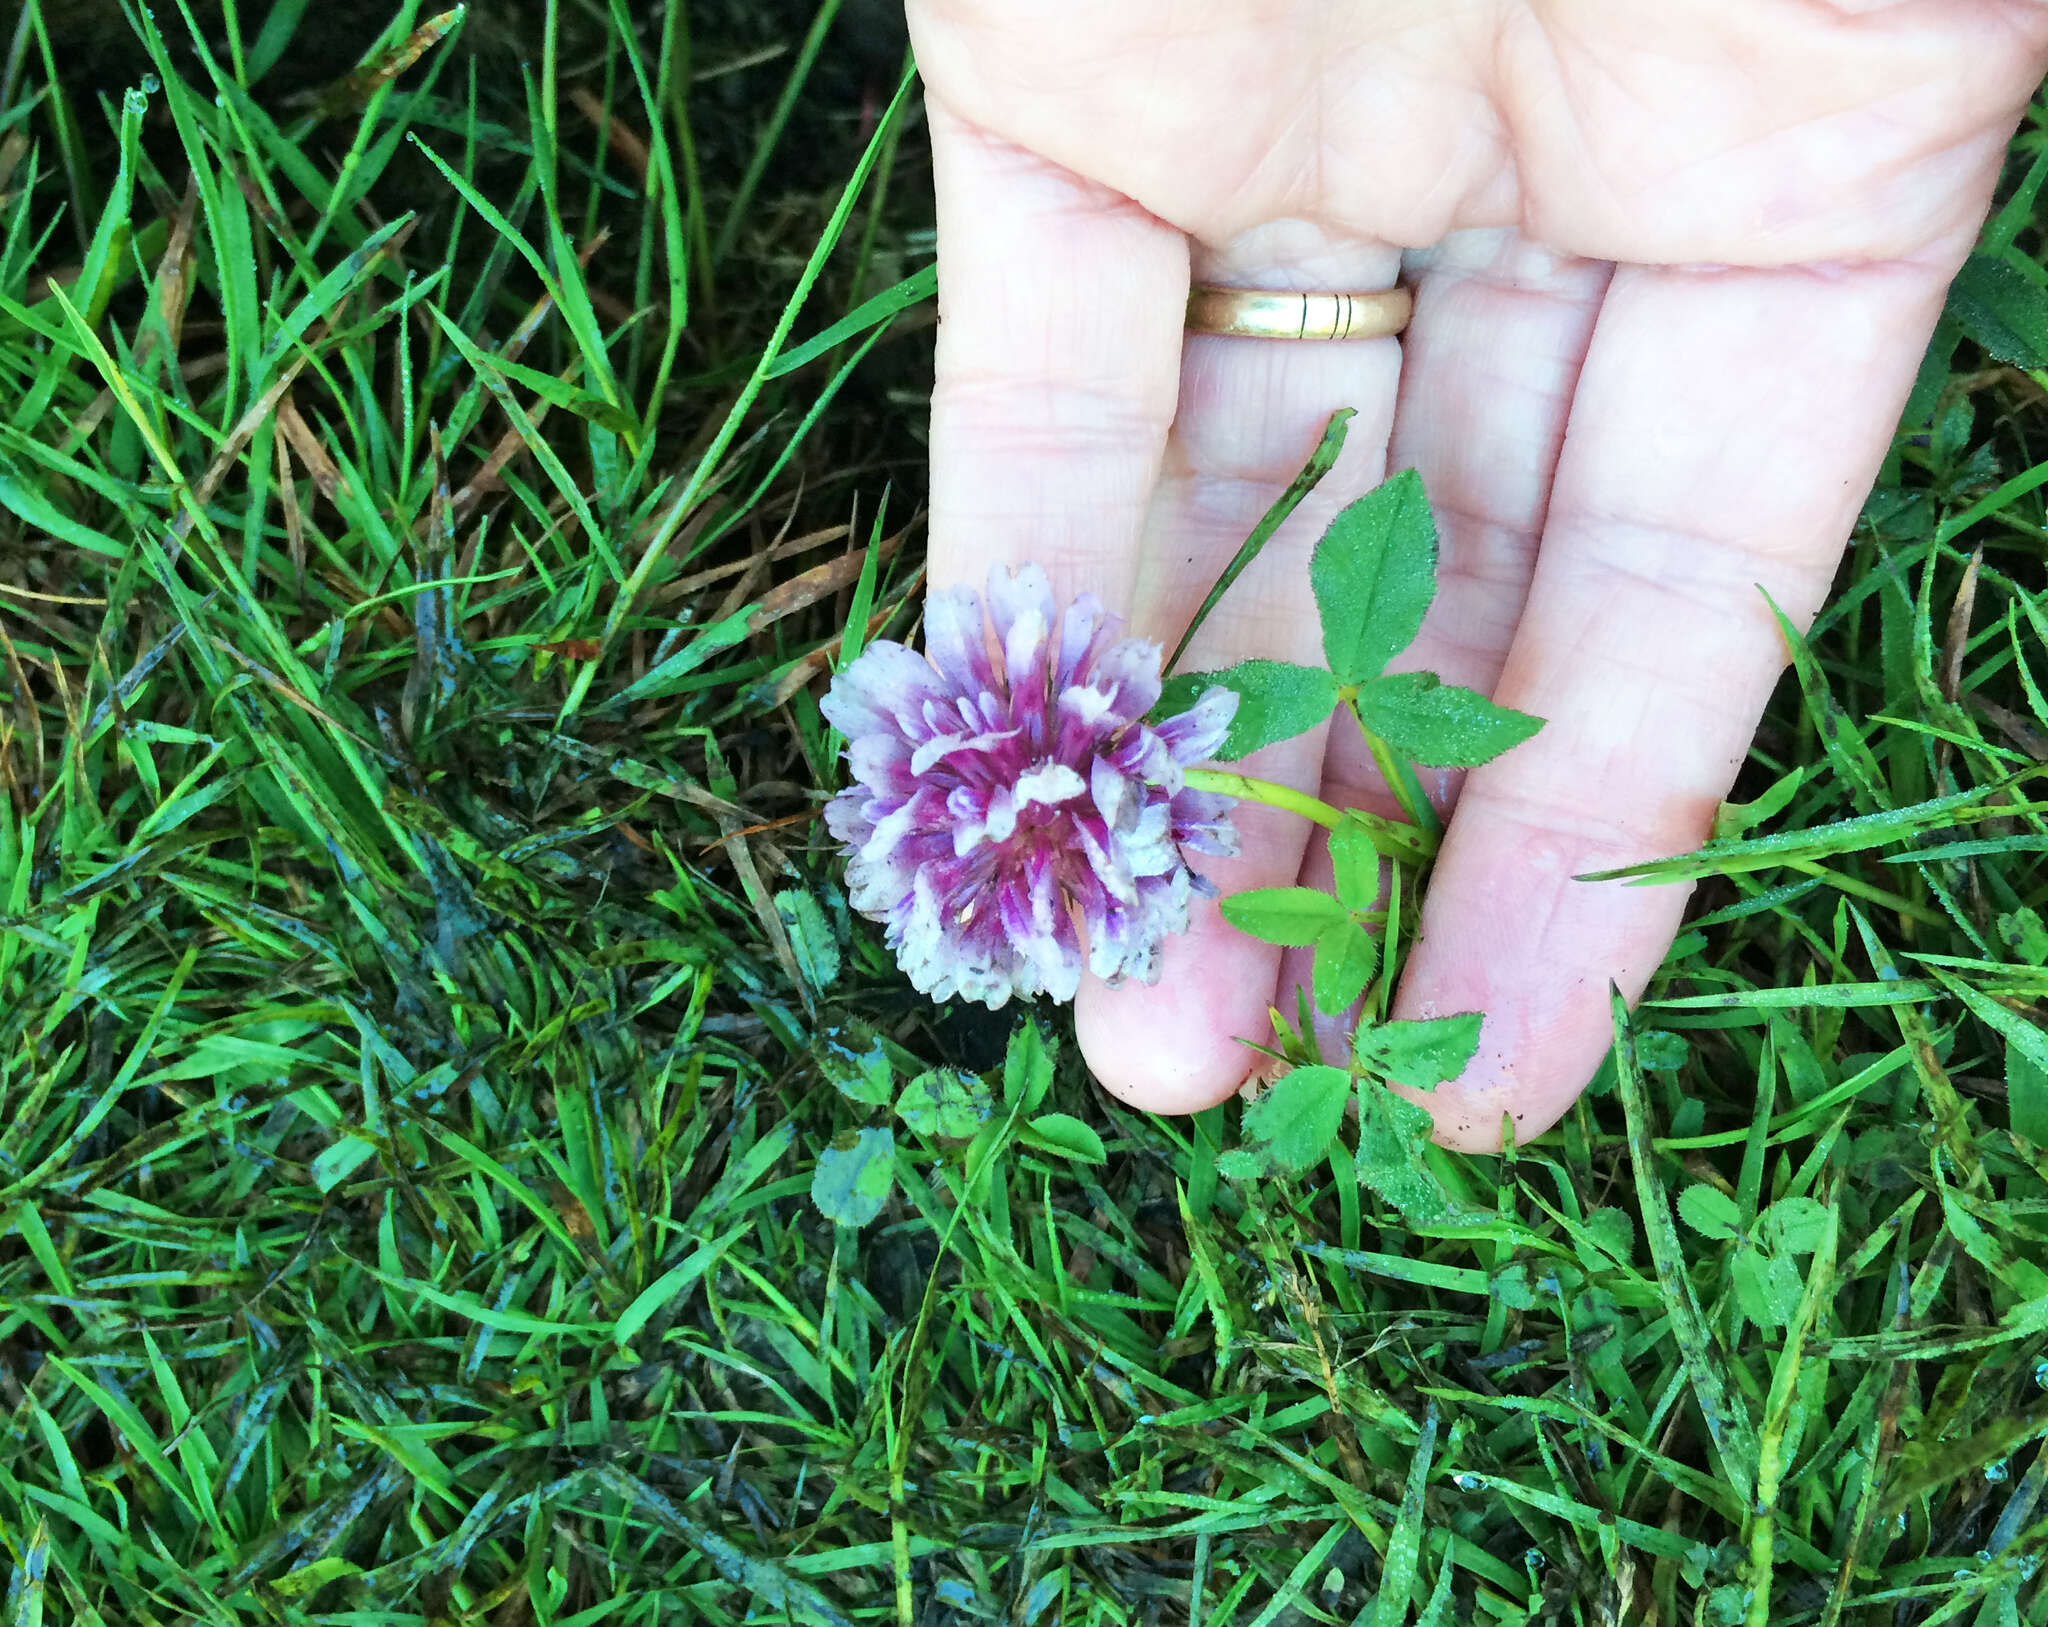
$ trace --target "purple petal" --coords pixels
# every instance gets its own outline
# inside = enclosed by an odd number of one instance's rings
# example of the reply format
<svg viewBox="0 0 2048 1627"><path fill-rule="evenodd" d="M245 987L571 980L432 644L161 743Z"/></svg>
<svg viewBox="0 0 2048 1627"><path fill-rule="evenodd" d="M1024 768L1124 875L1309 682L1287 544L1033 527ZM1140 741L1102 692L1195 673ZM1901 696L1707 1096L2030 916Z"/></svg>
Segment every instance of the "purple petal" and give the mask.
<svg viewBox="0 0 2048 1627"><path fill-rule="evenodd" d="M909 909L898 912L893 923L899 931L898 963L918 989L933 994L948 973L948 960L941 922L939 901L930 876L921 872L916 879Z"/></svg>
<svg viewBox="0 0 2048 1627"><path fill-rule="evenodd" d="M1149 727L1140 727L1128 731L1120 742L1107 754L1119 769L1140 783L1164 790L1170 795L1178 792L1182 785L1181 765L1157 730Z"/></svg>
<svg viewBox="0 0 2048 1627"><path fill-rule="evenodd" d="M1162 689L1160 664L1162 651L1156 643L1128 638L1103 651L1094 664L1090 676L1094 685L1111 693L1115 710L1126 720L1141 718L1158 702Z"/></svg>
<svg viewBox="0 0 2048 1627"><path fill-rule="evenodd" d="M991 567L987 581L988 616L999 645L1007 650L1012 626L1025 614L1035 612L1041 625L1049 630L1056 616L1056 607L1045 571L1035 564L1028 564L1013 571L997 566Z"/></svg>
<svg viewBox="0 0 2048 1627"><path fill-rule="evenodd" d="M1237 857L1240 847L1234 827L1227 821L1222 821L1213 826L1184 826L1176 828L1175 837L1176 844L1182 851L1217 857Z"/></svg>
<svg viewBox="0 0 2048 1627"><path fill-rule="evenodd" d="M1112 836L1104 839L1088 828L1087 821L1075 820L1073 829L1075 838L1088 860L1093 877L1111 898L1128 904L1136 898L1136 880L1131 871L1121 844Z"/></svg>
<svg viewBox="0 0 2048 1627"><path fill-rule="evenodd" d="M1060 692L1057 703L1057 721L1050 754L1060 761L1080 764L1099 753L1105 740L1123 721L1115 712L1112 699L1106 691L1087 685L1069 685Z"/></svg>
<svg viewBox="0 0 2048 1627"><path fill-rule="evenodd" d="M969 588L960 587L927 594L924 611L926 654L949 688L964 696L971 697L996 689L996 679L987 649L985 612L978 596Z"/></svg>
<svg viewBox="0 0 2048 1627"><path fill-rule="evenodd" d="M1022 609L1006 630L1004 648L1005 666L1011 697L1011 715L1034 753L1043 752L1050 733L1047 722L1047 686L1049 675L1049 622L1035 606Z"/></svg>
<svg viewBox="0 0 2048 1627"><path fill-rule="evenodd" d="M1090 787L1094 804L1108 827L1116 829L1135 816L1139 793L1131 781L1106 759L1098 757L1094 760L1090 772Z"/></svg>
<svg viewBox="0 0 2048 1627"><path fill-rule="evenodd" d="M1136 818L1130 830L1120 834L1120 851L1125 864L1134 876L1150 877L1168 874L1181 865L1172 837L1172 822L1169 807L1162 801L1146 806Z"/></svg>
<svg viewBox="0 0 2048 1627"><path fill-rule="evenodd" d="M984 822L993 792L991 788L962 784L948 792L946 802L948 815L956 824Z"/></svg>
<svg viewBox="0 0 2048 1627"><path fill-rule="evenodd" d="M926 741L918 747L911 757L910 768L913 775L924 776L938 763L956 754L967 752L990 753L1016 738L1019 731L1012 729L989 734L973 735L940 735Z"/></svg>
<svg viewBox="0 0 2048 1627"><path fill-rule="evenodd" d="M1127 977L1148 984L1158 981L1160 951L1166 935L1185 930L1189 889L1185 871L1170 878L1147 882L1135 901L1108 914L1100 936L1091 935L1090 970L1115 985Z"/></svg>
<svg viewBox="0 0 2048 1627"><path fill-rule="evenodd" d="M1061 619L1059 660L1055 680L1056 687L1063 690L1069 685L1087 681L1096 654L1113 640L1119 620L1107 614L1100 602L1091 594L1081 594L1071 603Z"/></svg>
<svg viewBox="0 0 2048 1627"><path fill-rule="evenodd" d="M888 729L909 733L904 720L921 717L927 702L944 700L946 693L938 673L921 655L896 642L878 641L866 647L858 658L834 679L819 707L828 721L849 739Z"/></svg>
<svg viewBox="0 0 2048 1627"><path fill-rule="evenodd" d="M854 778L874 790L898 796L909 796L916 786L912 747L894 733L874 733L853 738L848 750L849 768Z"/></svg>
<svg viewBox="0 0 2048 1627"><path fill-rule="evenodd" d="M1192 765L1212 757L1225 740L1239 703L1239 696L1233 691L1217 686L1207 690L1192 708L1159 724L1156 731L1180 765Z"/></svg>
<svg viewBox="0 0 2048 1627"><path fill-rule="evenodd" d="M827 803L824 811L827 828L835 840L848 847L857 847L865 843L873 828L866 812L869 802L868 794L862 789L855 788L841 792Z"/></svg>
<svg viewBox="0 0 2048 1627"><path fill-rule="evenodd" d="M1213 856L1234 856L1240 851L1236 833L1228 815L1234 799L1210 793L1183 791L1172 800L1173 840L1182 848Z"/></svg>

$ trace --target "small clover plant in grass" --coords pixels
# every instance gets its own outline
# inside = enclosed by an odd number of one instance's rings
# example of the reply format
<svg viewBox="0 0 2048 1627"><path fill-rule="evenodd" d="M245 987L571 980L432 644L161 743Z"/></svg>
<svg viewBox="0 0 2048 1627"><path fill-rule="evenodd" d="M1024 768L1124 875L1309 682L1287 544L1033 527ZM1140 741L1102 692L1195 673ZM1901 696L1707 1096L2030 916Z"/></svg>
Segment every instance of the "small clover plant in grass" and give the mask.
<svg viewBox="0 0 2048 1627"><path fill-rule="evenodd" d="M1071 1163L1102 1164L1108 1157L1098 1132L1078 1118L1057 1111L1040 1111L1053 1083L1055 1056L1036 1023L1027 1017L1013 1032L995 1084L972 1073L950 1068L923 1068L908 1054L857 1020L825 1031L813 1045L813 1059L824 1078L869 1118L880 1121L886 1112L934 1153L962 1164L970 1186L980 1181L1006 1146L1015 1145ZM898 1149L895 1128L887 1122L869 1122L844 1131L818 1157L810 1193L819 1212L835 1223L858 1228L877 1218L894 1190ZM917 1070L899 1089L898 1075Z"/></svg>
<svg viewBox="0 0 2048 1627"><path fill-rule="evenodd" d="M1678 1213L1699 1236L1733 1242L1730 1271L1736 1302L1744 1316L1761 1328L1782 1328L1791 1321L1805 1286L1805 1271L1795 1257L1814 1253L1826 1238L1831 1220L1827 1206L1811 1196L1787 1196L1764 1208L1746 1225L1737 1202L1717 1186L1697 1184L1687 1188L1678 1199Z"/></svg>

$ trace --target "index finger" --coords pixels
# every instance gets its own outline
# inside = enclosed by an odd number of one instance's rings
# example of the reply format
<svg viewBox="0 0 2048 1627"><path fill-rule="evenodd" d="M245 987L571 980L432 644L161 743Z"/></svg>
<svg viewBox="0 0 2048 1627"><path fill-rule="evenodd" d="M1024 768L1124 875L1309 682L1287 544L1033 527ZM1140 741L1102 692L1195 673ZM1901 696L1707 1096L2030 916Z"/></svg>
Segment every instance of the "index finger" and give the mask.
<svg viewBox="0 0 2048 1627"><path fill-rule="evenodd" d="M1189 262L1185 236L1126 197L968 122L934 96L929 103L938 222L940 322L931 420L930 567L933 586L982 586L991 565L1035 562L1046 568L1058 599L1092 591L1113 610L1128 610L1135 582L1139 539L1175 410Z"/></svg>

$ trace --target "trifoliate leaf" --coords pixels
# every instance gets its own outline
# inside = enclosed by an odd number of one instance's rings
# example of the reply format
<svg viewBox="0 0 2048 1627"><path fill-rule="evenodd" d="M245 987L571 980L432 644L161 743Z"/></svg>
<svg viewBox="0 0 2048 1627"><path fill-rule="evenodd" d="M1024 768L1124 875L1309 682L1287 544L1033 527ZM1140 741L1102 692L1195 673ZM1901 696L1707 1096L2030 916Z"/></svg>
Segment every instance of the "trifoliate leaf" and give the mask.
<svg viewBox="0 0 2048 1627"><path fill-rule="evenodd" d="M1351 1093L1351 1077L1345 1070L1323 1065L1297 1067L1273 1083L1244 1113L1241 1130L1247 1148L1267 1160L1269 1166L1290 1172L1302 1171L1322 1160L1342 1125L1344 1110Z"/></svg>
<svg viewBox="0 0 2048 1627"><path fill-rule="evenodd" d="M1575 1247L1579 1257L1589 1270L1600 1271L1610 1269L1610 1260L1627 1264L1632 1256L1635 1234L1634 1222L1625 1209L1608 1206L1595 1209L1586 1216L1580 1239L1575 1239Z"/></svg>
<svg viewBox="0 0 2048 1627"><path fill-rule="evenodd" d="M1758 1230L1765 1245L1774 1251L1809 1254L1819 1249L1825 1240L1831 1221L1827 1206L1808 1196L1785 1197L1767 1207L1759 1217Z"/></svg>
<svg viewBox="0 0 2048 1627"><path fill-rule="evenodd" d="M1543 720L1496 704L1472 689L1446 685L1432 673L1404 673L1376 678L1360 686L1354 703L1364 726L1402 754L1422 764L1443 767L1476 767L1497 757L1536 734Z"/></svg>
<svg viewBox="0 0 2048 1627"><path fill-rule="evenodd" d="M1555 1306L1569 1299L1584 1284L1583 1274L1575 1268L1547 1258L1539 1262L1515 1261L1491 1274L1488 1283L1489 1297L1514 1310L1530 1311L1542 1303Z"/></svg>
<svg viewBox="0 0 2048 1627"><path fill-rule="evenodd" d="M881 1040L867 1024L855 1021L825 1030L813 1044L813 1053L825 1078L846 1098L868 1106L887 1106L894 1092L893 1072Z"/></svg>
<svg viewBox="0 0 2048 1627"><path fill-rule="evenodd" d="M991 1116L993 1106L987 1086L975 1075L952 1069L934 1069L913 1078L896 1100L896 1112L916 1134L943 1140L970 1140Z"/></svg>
<svg viewBox="0 0 2048 1627"><path fill-rule="evenodd" d="M1267 1172L1267 1161L1249 1149L1235 1148L1222 1152L1216 1159L1216 1171L1226 1179L1235 1181L1255 1178Z"/></svg>
<svg viewBox="0 0 2048 1627"><path fill-rule="evenodd" d="M1354 920L1346 919L1327 928L1316 940L1312 977L1314 1000L1318 1010L1329 1016L1341 1015L1360 998L1379 965L1380 941Z"/></svg>
<svg viewBox="0 0 2048 1627"><path fill-rule="evenodd" d="M1252 889L1222 899L1220 908L1225 920L1242 931L1271 944L1294 947L1312 945L1330 927L1350 921L1349 911L1332 896L1307 887Z"/></svg>
<svg viewBox="0 0 2048 1627"><path fill-rule="evenodd" d="M1390 1080L1417 1089L1427 1089L1461 1074L1477 1047L1483 1015L1474 1011L1438 1019L1390 1022L1359 1028L1353 1047L1362 1066Z"/></svg>
<svg viewBox="0 0 2048 1627"><path fill-rule="evenodd" d="M1311 582L1320 615L1325 652L1332 672L1341 683L1359 683L1378 675L1390 660L1414 640L1435 593L1436 533L1419 475L1406 469L1340 512L1317 545L1311 560Z"/></svg>
<svg viewBox="0 0 2048 1627"><path fill-rule="evenodd" d="M1736 1301L1745 1316L1762 1328L1786 1326L1796 1311L1804 1285L1801 1271L1788 1255L1765 1253L1753 1247L1737 1248L1730 1262L1730 1275L1736 1291Z"/></svg>
<svg viewBox="0 0 2048 1627"><path fill-rule="evenodd" d="M1367 1084L1360 1092L1359 1144L1356 1159L1358 1179L1395 1207L1412 1226L1440 1225L1466 1218L1469 1211L1453 1198L1427 1164L1432 1119L1428 1111L1380 1085Z"/></svg>
<svg viewBox="0 0 2048 1627"><path fill-rule="evenodd" d="M1339 689L1335 678L1325 670L1269 660L1250 660L1224 670L1178 675L1168 681L1154 715L1164 718L1188 709L1211 687L1224 687L1239 695L1239 704L1224 743L1215 753L1219 760L1236 760L1272 743L1298 735L1325 721L1337 703Z"/></svg>
<svg viewBox="0 0 2048 1627"><path fill-rule="evenodd" d="M2009 947L2030 965L2038 966L2048 964L2048 929L2039 913L2030 907L2023 906L2012 913L1998 915L1996 923L1999 936Z"/></svg>
<svg viewBox="0 0 2048 1627"><path fill-rule="evenodd" d="M1682 1035L1666 1030L1645 1029L1636 1035L1636 1051L1638 1064L1647 1071L1677 1071L1685 1066L1691 1055L1691 1043Z"/></svg>
<svg viewBox="0 0 2048 1627"><path fill-rule="evenodd" d="M800 974L812 989L822 992L836 980L842 967L838 943L820 903L810 892L795 887L776 892L774 902L778 913L783 921Z"/></svg>
<svg viewBox="0 0 2048 1627"><path fill-rule="evenodd" d="M820 1155L811 1186L811 1199L822 1215L836 1223L859 1227L874 1219L886 1201L893 1183L895 1146L891 1130L870 1128L842 1136Z"/></svg>

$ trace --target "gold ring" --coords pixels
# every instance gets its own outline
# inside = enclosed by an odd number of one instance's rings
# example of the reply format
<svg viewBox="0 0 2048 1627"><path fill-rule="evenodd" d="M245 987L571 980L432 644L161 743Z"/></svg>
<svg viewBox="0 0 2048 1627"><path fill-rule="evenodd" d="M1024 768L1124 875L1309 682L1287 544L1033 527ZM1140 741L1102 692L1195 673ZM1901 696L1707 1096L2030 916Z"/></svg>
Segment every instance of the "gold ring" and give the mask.
<svg viewBox="0 0 2048 1627"><path fill-rule="evenodd" d="M1186 330L1197 333L1283 339L1354 340L1397 336L1407 326L1412 310L1412 296L1406 288L1397 287L1377 292L1325 293L1244 289L1197 285L1189 293Z"/></svg>

